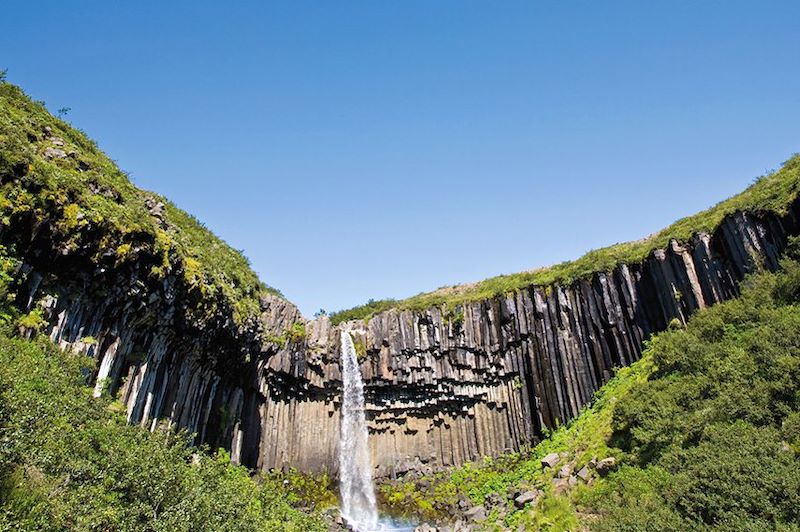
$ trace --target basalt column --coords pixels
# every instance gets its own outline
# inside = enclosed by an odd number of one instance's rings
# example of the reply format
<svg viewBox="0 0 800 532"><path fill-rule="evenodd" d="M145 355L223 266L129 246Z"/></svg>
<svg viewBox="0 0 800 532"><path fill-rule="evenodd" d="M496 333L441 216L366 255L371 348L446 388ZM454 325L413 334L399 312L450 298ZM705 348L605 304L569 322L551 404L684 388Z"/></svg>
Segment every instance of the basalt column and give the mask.
<svg viewBox="0 0 800 532"><path fill-rule="evenodd" d="M688 244L672 243L655 251L642 263L620 265L612 271L598 273L567 286L532 287L489 299L465 304L456 311L435 307L420 311L392 310L377 315L367 322L357 321L342 324L352 335L361 356L361 370L364 378L370 446L377 476L390 476L414 469L423 471L462 463L522 448L540 438L543 429L571 419L590 401L594 392L612 376L613 368L630 364L640 358L643 340L676 320L685 321L694 311L738 295L738 284L746 274L760 268L775 269L788 236L797 233L797 204L787 216L737 214L726 218L713 234L699 234ZM324 317L307 323L308 336L301 345L287 346L264 368L262 389L268 394L264 433L273 435L261 441L261 467L296 464L310 469L336 471L335 447L326 436L336 434L341 384L338 347L340 331Z"/></svg>

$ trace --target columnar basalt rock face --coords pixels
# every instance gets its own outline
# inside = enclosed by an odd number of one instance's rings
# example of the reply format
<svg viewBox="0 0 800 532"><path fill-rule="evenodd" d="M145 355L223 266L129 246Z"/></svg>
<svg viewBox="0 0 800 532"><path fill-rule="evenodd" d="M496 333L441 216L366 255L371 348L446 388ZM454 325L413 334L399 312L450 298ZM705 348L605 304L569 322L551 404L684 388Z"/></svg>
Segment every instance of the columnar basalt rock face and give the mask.
<svg viewBox="0 0 800 532"><path fill-rule="evenodd" d="M336 472L340 393L339 334L349 329L361 354L370 429L370 444L378 476L459 464L527 446L541 437L542 429L573 418L617 368L639 359L643 340L676 320L683 321L694 311L737 295L737 283L757 267L776 268L788 235L797 234L800 209L796 203L787 216L739 214L726 218L714 234L699 234L688 246L673 242L640 264L623 265L567 286L532 287L486 300L468 303L457 309L431 308L423 311L389 310L368 320L332 326L327 317L306 322L294 306L277 296L263 297L260 318L236 326L224 309L198 323L182 305L189 289L173 276L155 283L137 268L95 270L85 261L67 265L47 258L43 245L32 245L22 254L20 306L45 305L50 337L62 346L96 358L95 392L116 394L126 407L129 421L154 430L161 424L196 432L196 442L230 449L233 460L257 469L291 466L304 470ZM296 323L305 323L305 335L286 335Z"/></svg>
<svg viewBox="0 0 800 532"><path fill-rule="evenodd" d="M338 340L341 330L350 330L363 353L362 370L366 384L371 448L379 476L452 465L524 447L540 437L544 428L572 419L613 372L613 368L628 365L640 357L643 341L652 333L666 329L673 320L684 321L694 311L738 295L737 283L758 267L775 269L788 235L798 233L797 204L786 218L737 214L726 219L713 235L699 234L688 246L672 242L667 249L657 250L642 264L621 265L611 272L601 272L570 286L533 287L487 300L470 303L455 311L435 307L422 311L386 311L365 322L349 322L333 328L325 317L308 323L306 342L277 351L259 376L265 397L259 467L274 467L292 464L308 469L335 468L335 441L338 428L339 375Z"/></svg>

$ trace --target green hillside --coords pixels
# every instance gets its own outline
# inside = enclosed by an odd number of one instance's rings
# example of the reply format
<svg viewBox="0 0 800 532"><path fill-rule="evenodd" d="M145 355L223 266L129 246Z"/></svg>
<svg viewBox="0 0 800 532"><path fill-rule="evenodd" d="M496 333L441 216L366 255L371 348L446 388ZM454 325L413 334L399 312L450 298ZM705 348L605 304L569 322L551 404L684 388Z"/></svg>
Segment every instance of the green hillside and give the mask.
<svg viewBox="0 0 800 532"><path fill-rule="evenodd" d="M306 504L303 477L292 477L288 491L279 477L252 477L246 468L231 465L229 456L223 451L210 455L189 446L189 434L166 431L152 432L126 424L123 407L107 397L94 399L84 381L84 368L93 366L95 360L63 352L46 340L32 341L10 338L7 330L0 331L0 530L85 530L168 531L227 530L231 531L324 530L320 516L295 509L294 504ZM323 481L315 492L328 498Z"/></svg>
<svg viewBox="0 0 800 532"><path fill-rule="evenodd" d="M368 318L375 314L392 308L417 310L444 305L453 308L463 303L482 300L533 285L568 284L601 271L610 271L622 263L631 264L643 261L653 250L666 247L672 239L686 243L699 232L712 233L726 216L738 211L759 212L767 211L784 214L800 192L800 155L796 155L783 164L781 169L759 178L748 189L704 211L677 221L658 233L637 241L617 244L589 252L577 260L565 262L548 267L514 274L501 275L470 284L445 287L430 293L422 293L404 300L373 300L364 305L330 314L334 324L344 321Z"/></svg>
<svg viewBox="0 0 800 532"><path fill-rule="evenodd" d="M648 341L643 359L622 370L598 392L591 406L567 426L557 430L529 452L510 455L412 481L399 481L382 486L382 497L395 512L434 518L449 515L462 499L486 507L487 519L481 523L486 529L574 530L585 528L600 530L800 530L800 261L798 241L793 242L793 260L784 259L781 273L762 273L747 279L741 297L695 314L684 329L678 325ZM537 501L518 509L512 501L517 494L537 490L542 492ZM562 453L556 466L544 469L540 460L550 453ZM615 463L604 476L593 462L613 457ZM569 469L562 480L555 480L564 465ZM590 483L575 475L583 469Z"/></svg>
<svg viewBox="0 0 800 532"><path fill-rule="evenodd" d="M30 228L31 233L45 224L53 224L66 253L77 251L90 255L95 262L117 264L140 260L149 261L151 279L156 281L172 273L180 275L198 293L203 313L213 312L218 304L230 306L236 323L258 313L260 296L265 293L279 293L260 282L241 252L232 249L195 219L162 197L135 187L124 173L83 133L51 115L42 104L29 99L21 89L7 82L0 82L0 225Z"/></svg>

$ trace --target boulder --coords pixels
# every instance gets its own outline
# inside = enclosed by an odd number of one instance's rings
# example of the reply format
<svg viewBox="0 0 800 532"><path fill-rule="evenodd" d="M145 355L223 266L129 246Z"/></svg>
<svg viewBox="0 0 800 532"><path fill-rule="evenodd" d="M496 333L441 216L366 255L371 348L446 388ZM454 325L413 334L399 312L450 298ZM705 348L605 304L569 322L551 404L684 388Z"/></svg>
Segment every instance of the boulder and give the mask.
<svg viewBox="0 0 800 532"><path fill-rule="evenodd" d="M522 508L528 504L535 504L537 500L538 500L542 493L539 489L534 491L530 490L519 495L514 499L514 503L517 508Z"/></svg>
<svg viewBox="0 0 800 532"><path fill-rule="evenodd" d="M472 528L471 526L466 524L463 520L458 520L453 524L452 528L452 532L470 532Z"/></svg>
<svg viewBox="0 0 800 532"><path fill-rule="evenodd" d="M577 476L577 477L583 481L588 483L591 477L591 471L588 466L589 465L586 465L578 471Z"/></svg>
<svg viewBox="0 0 800 532"><path fill-rule="evenodd" d="M500 507L504 507L506 504L506 498L502 497L496 493L491 493L486 495L484 501L485 505L489 508Z"/></svg>
<svg viewBox="0 0 800 532"><path fill-rule="evenodd" d="M485 508L483 505L479 505L467 510L464 514L468 521L475 522L480 522L486 519L487 516Z"/></svg>
<svg viewBox="0 0 800 532"><path fill-rule="evenodd" d="M164 217L165 206L163 202L159 201L152 197L147 197L145 200L145 205L151 215L155 217L160 219Z"/></svg>
<svg viewBox="0 0 800 532"><path fill-rule="evenodd" d="M597 472L602 476L604 476L614 468L616 464L616 459L613 457L607 457L597 462L596 467Z"/></svg>
<svg viewBox="0 0 800 532"><path fill-rule="evenodd" d="M542 458L541 463L543 468L552 467L556 466L560 461L560 456L556 453L551 453Z"/></svg>
<svg viewBox="0 0 800 532"><path fill-rule="evenodd" d="M459 508L460 509L464 511L470 507L471 505L470 503L463 495L459 494L458 506Z"/></svg>
<svg viewBox="0 0 800 532"><path fill-rule="evenodd" d="M44 157L51 159L63 159L67 157L67 155L65 151L61 149L57 148L47 148L44 152Z"/></svg>
<svg viewBox="0 0 800 532"><path fill-rule="evenodd" d="M565 492L569 487L569 483L568 479L558 478L554 478L552 481L554 492L555 494L559 494Z"/></svg>

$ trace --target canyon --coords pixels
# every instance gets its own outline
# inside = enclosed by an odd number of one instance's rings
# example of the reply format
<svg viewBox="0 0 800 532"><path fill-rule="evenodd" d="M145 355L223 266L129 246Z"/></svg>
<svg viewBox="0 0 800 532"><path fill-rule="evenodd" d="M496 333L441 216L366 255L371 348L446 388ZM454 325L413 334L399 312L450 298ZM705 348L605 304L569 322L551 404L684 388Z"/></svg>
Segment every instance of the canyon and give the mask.
<svg viewBox="0 0 800 532"><path fill-rule="evenodd" d="M566 286L533 286L485 300L466 302L455 313L443 307L414 310L389 309L366 321L358 320L333 326L328 316L306 321L291 303L276 295L262 296L260 318L238 328L220 314L201 327L188 323L183 313L180 282L174 277L148 289L134 270L96 271L79 262L70 269L48 258L49 240L40 241L45 248L31 247L19 270L25 274L24 293L28 307L40 300L48 323L46 333L63 348L88 354L99 361L97 374L92 376L97 392L117 394L127 410L128 421L154 430L161 424L196 432L196 443L230 449L233 461L255 469L287 467L336 474L342 383L340 348L342 331L349 329L357 346L365 390L370 449L377 477L391 477L411 471L426 472L524 448L540 439L545 431L574 418L615 370L638 359L644 339L684 320L694 311L737 295L737 283L758 268L774 269L789 235L797 234L800 206L794 201L786 216L742 212L726 217L712 234L699 233L691 242L654 250L643 263L621 265ZM300 323L301 334L285 334ZM243 353L245 362L230 363Z"/></svg>
<svg viewBox="0 0 800 532"><path fill-rule="evenodd" d="M33 325L19 325L21 335L44 334L63 349L93 357L97 367L86 376L95 394L116 397L131 423L152 430L179 428L194 434L194 444L230 450L231 460L255 470L290 467L337 476L342 390L341 348L343 331L350 331L363 378L368 440L375 477L395 477L411 471L424 473L530 447L553 428L574 418L618 368L635 362L651 334L681 325L694 311L737 296L742 279L760 269L774 270L790 236L800 234L799 159L795 157L762 185L772 203L729 210L708 230L695 230L690 237L653 247L643 260L621 261L568 282L532 283L484 298L469 297L424 308L405 308L402 303L368 318L333 324L328 316L307 320L291 302L259 283L243 259L183 212L135 186L83 135L53 117L16 88L3 83L3 143L0 160L1 212L0 249L12 265L14 307L36 318Z"/></svg>

